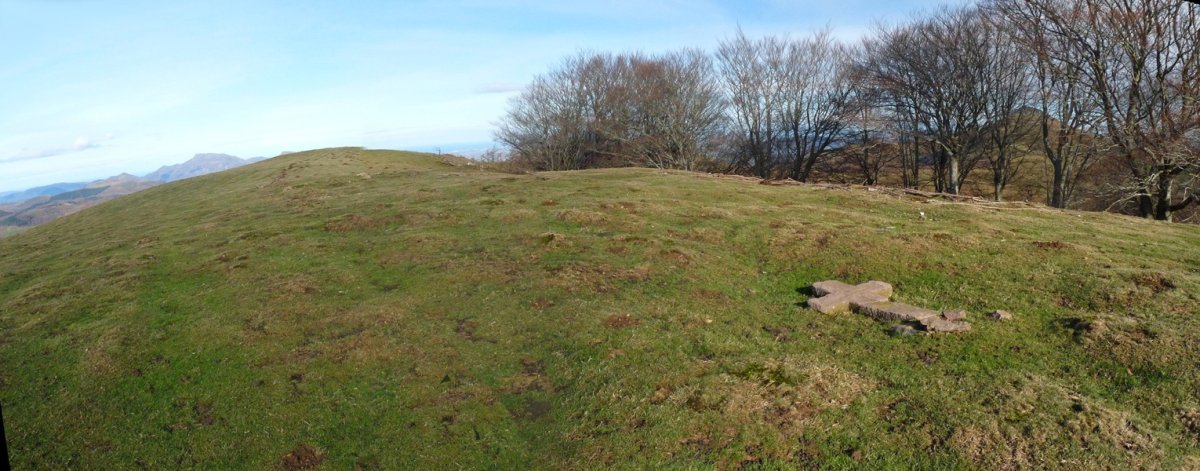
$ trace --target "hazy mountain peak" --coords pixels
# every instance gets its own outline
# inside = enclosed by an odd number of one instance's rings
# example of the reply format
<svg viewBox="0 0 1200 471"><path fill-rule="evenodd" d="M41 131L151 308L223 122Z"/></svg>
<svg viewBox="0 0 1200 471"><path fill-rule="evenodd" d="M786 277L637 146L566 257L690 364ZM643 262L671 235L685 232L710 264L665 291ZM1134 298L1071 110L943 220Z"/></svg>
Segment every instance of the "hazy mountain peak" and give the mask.
<svg viewBox="0 0 1200 471"><path fill-rule="evenodd" d="M225 170L245 165L251 162L231 155L216 153L198 153L187 161L180 164L165 166L149 174L145 178L157 181L168 182Z"/></svg>
<svg viewBox="0 0 1200 471"><path fill-rule="evenodd" d="M146 179L127 173L123 173L110 177L92 182L87 185L88 188L94 188L108 186L115 184L147 181Z"/></svg>

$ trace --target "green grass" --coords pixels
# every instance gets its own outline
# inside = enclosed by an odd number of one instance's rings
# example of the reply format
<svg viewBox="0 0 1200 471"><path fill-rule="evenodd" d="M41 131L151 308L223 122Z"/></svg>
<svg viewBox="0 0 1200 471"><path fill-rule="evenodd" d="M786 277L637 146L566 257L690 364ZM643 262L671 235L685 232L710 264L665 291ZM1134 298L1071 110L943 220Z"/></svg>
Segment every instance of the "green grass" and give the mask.
<svg viewBox="0 0 1200 471"><path fill-rule="evenodd" d="M152 188L0 240L0 388L13 464L20 469L270 469L302 443L324 456L320 469L516 468L792 468L1160 468L1200 467L1200 228L1102 214L926 202L867 192L796 186L767 186L698 174L632 169L513 175L415 153L331 149L287 155L238 169ZM892 337L889 324L856 315L824 315L802 308L807 286L822 279L890 281L901 301L933 308L968 308L974 330L968 334ZM993 308L1016 313L1011 323L983 318Z"/></svg>

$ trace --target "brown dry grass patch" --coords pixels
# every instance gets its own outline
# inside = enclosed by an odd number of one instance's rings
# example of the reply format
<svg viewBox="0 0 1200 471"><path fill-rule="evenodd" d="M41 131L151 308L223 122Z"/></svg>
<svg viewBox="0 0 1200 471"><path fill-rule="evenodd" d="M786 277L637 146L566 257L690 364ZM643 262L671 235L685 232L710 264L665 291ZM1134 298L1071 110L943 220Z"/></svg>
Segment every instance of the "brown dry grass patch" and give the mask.
<svg viewBox="0 0 1200 471"><path fill-rule="evenodd" d="M326 223L325 228L327 231L337 233L344 233L374 229L403 221L405 219L400 216L382 217L378 218L354 214L350 214L330 221Z"/></svg>
<svg viewBox="0 0 1200 471"><path fill-rule="evenodd" d="M409 251L405 252L392 252L379 256L378 263L382 266L401 266L411 264L425 263L433 259L430 256Z"/></svg>
<svg viewBox="0 0 1200 471"><path fill-rule="evenodd" d="M556 216L559 220L573 223L582 226L597 226L609 223L609 217L603 213L592 211L573 209L569 209L558 212Z"/></svg>
<svg viewBox="0 0 1200 471"><path fill-rule="evenodd" d="M710 300L723 300L727 297L723 293L716 291L705 289L696 289L691 292L692 296L696 298Z"/></svg>
<svg viewBox="0 0 1200 471"><path fill-rule="evenodd" d="M631 268L617 268L601 264L593 264L575 263L551 269L552 277L546 281L549 285L561 288L571 292L580 292L586 290L602 293L614 292L617 288L616 283L633 283L649 281L653 276L654 271L650 263Z"/></svg>
<svg viewBox="0 0 1200 471"><path fill-rule="evenodd" d="M1034 426L1019 426L995 420L970 424L957 430L950 438L949 445L969 461L985 469L1009 470L1054 468L1101 469L1112 467L1142 469L1155 463L1163 454L1151 435L1131 420L1130 415L1074 393L1062 386L1043 377L1028 377L998 391L989 414L996 417L1024 416L1033 418ZM1067 442L1082 444L1085 448L1098 451L1106 449L1116 451L1109 456L1124 456L1125 462L1115 463L1097 453L1081 459L1061 455Z"/></svg>
<svg viewBox="0 0 1200 471"><path fill-rule="evenodd" d="M554 247L559 247L569 245L567 237L562 234L554 232L546 232L539 235L537 239L543 245Z"/></svg>
<svg viewBox="0 0 1200 471"><path fill-rule="evenodd" d="M1156 294L1173 290L1177 288L1176 284L1169 278L1161 273L1148 272L1134 274L1130 279L1137 287L1140 290L1148 290L1152 294Z"/></svg>
<svg viewBox="0 0 1200 471"><path fill-rule="evenodd" d="M1192 435L1193 439L1200 440L1200 410L1195 409L1181 410L1177 415L1177 416L1186 431Z"/></svg>
<svg viewBox="0 0 1200 471"><path fill-rule="evenodd" d="M668 249L660 252L659 256L677 267L686 267L690 265L692 261L692 256L685 252L679 249Z"/></svg>
<svg viewBox="0 0 1200 471"><path fill-rule="evenodd" d="M96 375L106 375L111 373L116 370L116 361L111 353L115 351L119 348L121 339L120 330L113 328L107 330L102 334L87 348L84 351L82 362L89 373Z"/></svg>
<svg viewBox="0 0 1200 471"><path fill-rule="evenodd" d="M950 445L971 462L986 469L1003 470L1021 470L1042 468L1050 464L1039 457L1039 451L1048 437L1044 431L1032 431L1032 433L1020 430L1013 426L1002 426L994 422L989 424L967 426L956 431L950 439Z"/></svg>
<svg viewBox="0 0 1200 471"><path fill-rule="evenodd" d="M638 205L636 203L628 201L619 201L617 202L606 202L598 204L600 208L606 210L621 210L633 212L637 209Z"/></svg>
<svg viewBox="0 0 1200 471"><path fill-rule="evenodd" d="M725 243L725 236L724 232L718 230L707 228L695 228L687 231L681 231L669 230L668 234L672 239L685 240L713 244Z"/></svg>
<svg viewBox="0 0 1200 471"><path fill-rule="evenodd" d="M514 223L532 220L537 218L539 214L537 211L525 208L515 208L500 215L499 219L504 222L509 223Z"/></svg>
<svg viewBox="0 0 1200 471"><path fill-rule="evenodd" d="M345 363L360 364L381 362L395 359L398 353L393 343L387 338L374 332L365 331L355 333L346 337L335 340L322 348L324 355L335 363Z"/></svg>
<svg viewBox="0 0 1200 471"><path fill-rule="evenodd" d="M274 296L278 298L291 298L296 296L316 294L321 291L317 283L308 277L299 276L285 279L277 281L271 285L271 291Z"/></svg>
<svg viewBox="0 0 1200 471"><path fill-rule="evenodd" d="M703 207L696 210L692 215L692 216L703 219L714 220L730 219L735 216L734 212L724 208L708 207Z"/></svg>
<svg viewBox="0 0 1200 471"><path fill-rule="evenodd" d="M736 424L765 423L771 425L779 435L790 438L802 435L805 428L820 411L832 409L845 409L868 391L874 389L874 383L862 377L833 365L815 365L793 358L785 358L781 360L771 360L762 365L754 367L728 382L723 391L724 401L721 410L724 415L733 419Z"/></svg>
<svg viewBox="0 0 1200 471"><path fill-rule="evenodd" d="M661 386L654 392L653 401L671 403L698 411L717 411L730 420L728 426L733 430L753 424L767 424L783 443L803 435L804 431L822 411L847 408L869 391L876 387L873 381L836 366L827 364L816 365L809 359L789 356L743 367L741 372L733 374L719 374L712 383L688 385L674 388Z"/></svg>

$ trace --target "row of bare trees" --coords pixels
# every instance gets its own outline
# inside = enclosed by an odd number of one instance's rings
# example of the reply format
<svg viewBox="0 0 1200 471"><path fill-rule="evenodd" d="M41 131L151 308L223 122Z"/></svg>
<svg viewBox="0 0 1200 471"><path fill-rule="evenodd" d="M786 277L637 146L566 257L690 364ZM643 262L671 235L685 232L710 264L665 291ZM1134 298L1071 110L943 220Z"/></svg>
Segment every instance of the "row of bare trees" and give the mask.
<svg viewBox="0 0 1200 471"><path fill-rule="evenodd" d="M511 106L507 115L499 125L496 136L515 156L539 169L562 170L604 166L640 165L691 170L701 159L713 154L724 133L724 102L715 80L710 57L698 51L685 51L662 56L595 54L583 54L567 59L557 70L537 78Z"/></svg>
<svg viewBox="0 0 1200 471"><path fill-rule="evenodd" d="M730 163L733 170L747 170L762 178L784 176L801 181L808 181L816 162L834 146L840 145L849 124L846 118L854 101L853 82L846 77L846 65L851 57L848 47L833 40L827 30L799 40L775 37L752 40L740 32L736 37L721 44L717 54L720 78L727 94L733 131Z"/></svg>
<svg viewBox="0 0 1200 471"><path fill-rule="evenodd" d="M686 169L698 168L807 181L832 170L871 186L885 179L907 187L927 187L957 195L972 174L991 173L991 193L998 201L1006 188L1034 164L1049 167L1047 203L1066 208L1078 200L1079 183L1105 159L1119 161L1124 171L1105 174L1091 189L1107 191L1114 208L1164 220L1200 199L1200 7L1181 0L987 0L979 5L940 9L900 25L882 26L855 45L836 40L827 30L799 38L771 36L755 39L740 33L721 43L714 55L692 50L662 55L579 54L536 80L512 104L495 133L513 158L538 169L555 170L631 165Z"/></svg>
<svg viewBox="0 0 1200 471"><path fill-rule="evenodd" d="M1048 89L1044 116L1057 117L1057 130L1042 130L1047 156L1052 162L1079 160L1084 141L1099 142L1105 152L1115 154L1129 171L1128 178L1113 181L1123 196L1118 202L1133 201L1139 215L1164 220L1197 201L1197 176L1200 172L1200 77L1200 6L1177 0L996 0L988 6L1008 20L1019 44L1034 58L1041 88Z"/></svg>

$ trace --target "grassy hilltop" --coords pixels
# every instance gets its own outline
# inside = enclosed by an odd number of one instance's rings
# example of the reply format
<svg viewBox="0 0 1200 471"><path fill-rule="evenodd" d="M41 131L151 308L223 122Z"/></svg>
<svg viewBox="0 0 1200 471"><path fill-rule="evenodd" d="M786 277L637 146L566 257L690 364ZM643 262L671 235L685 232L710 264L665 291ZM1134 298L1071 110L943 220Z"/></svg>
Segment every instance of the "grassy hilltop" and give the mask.
<svg viewBox="0 0 1200 471"><path fill-rule="evenodd" d="M1200 227L1157 223L1109 214L912 200L863 190L761 185L735 178L631 168L514 176L416 153L330 149L292 154L238 169L152 188L0 240L0 388L13 464L20 469L332 469L680 467L983 468L1200 468ZM900 301L936 309L966 308L975 329L968 334L889 336L890 325L855 314L825 315L801 307L812 281L891 281ZM1013 322L984 319L993 308L1014 312Z"/></svg>

